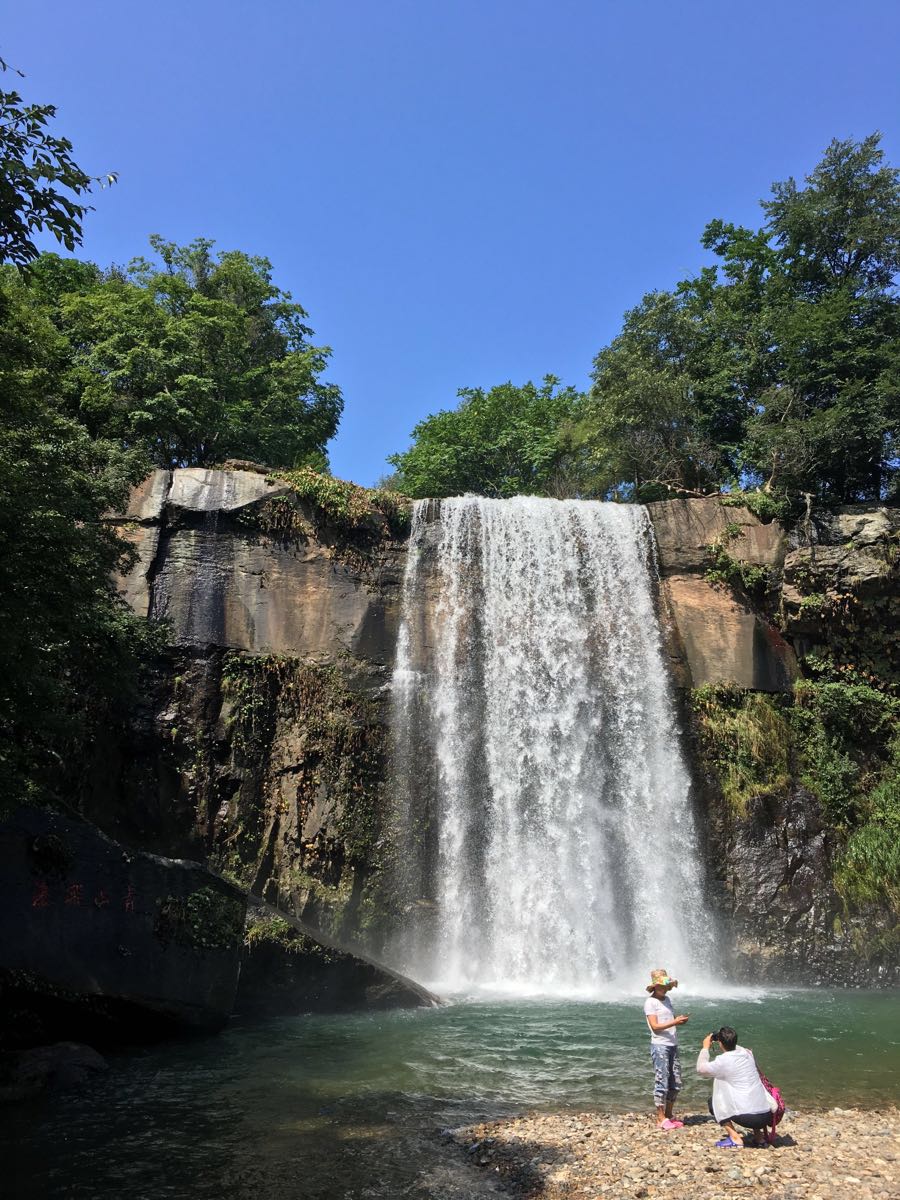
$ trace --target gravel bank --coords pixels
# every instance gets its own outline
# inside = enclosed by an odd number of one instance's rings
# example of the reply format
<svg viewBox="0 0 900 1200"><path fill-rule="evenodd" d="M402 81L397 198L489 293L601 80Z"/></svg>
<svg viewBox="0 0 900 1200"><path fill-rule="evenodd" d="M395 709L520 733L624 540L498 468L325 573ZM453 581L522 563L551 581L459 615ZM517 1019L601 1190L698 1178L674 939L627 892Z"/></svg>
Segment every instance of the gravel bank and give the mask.
<svg viewBox="0 0 900 1200"><path fill-rule="evenodd" d="M592 1200L596 1197L714 1200L743 1193L767 1200L898 1200L900 1196L900 1112L896 1109L877 1111L833 1109L826 1112L789 1112L780 1126L776 1146L764 1149L720 1150L713 1146L719 1131L709 1117L687 1117L684 1129L661 1134L646 1115L581 1113L534 1114L454 1130L451 1136L464 1149L477 1170L504 1183L513 1195L544 1200Z"/></svg>

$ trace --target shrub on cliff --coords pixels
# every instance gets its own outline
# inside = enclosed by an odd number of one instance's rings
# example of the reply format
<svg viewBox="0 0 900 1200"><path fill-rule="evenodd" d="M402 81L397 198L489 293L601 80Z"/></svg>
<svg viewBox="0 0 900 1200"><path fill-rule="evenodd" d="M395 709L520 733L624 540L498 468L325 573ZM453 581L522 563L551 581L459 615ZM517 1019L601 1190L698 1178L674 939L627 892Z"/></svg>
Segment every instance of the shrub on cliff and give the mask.
<svg viewBox="0 0 900 1200"><path fill-rule="evenodd" d="M900 911L900 699L865 683L799 681L791 703L789 698L744 691L724 686L698 688L692 692L692 705L698 726L700 759L738 818L746 814L748 802L756 796L784 794L798 782L817 798L835 843L834 884L847 902L886 902Z"/></svg>

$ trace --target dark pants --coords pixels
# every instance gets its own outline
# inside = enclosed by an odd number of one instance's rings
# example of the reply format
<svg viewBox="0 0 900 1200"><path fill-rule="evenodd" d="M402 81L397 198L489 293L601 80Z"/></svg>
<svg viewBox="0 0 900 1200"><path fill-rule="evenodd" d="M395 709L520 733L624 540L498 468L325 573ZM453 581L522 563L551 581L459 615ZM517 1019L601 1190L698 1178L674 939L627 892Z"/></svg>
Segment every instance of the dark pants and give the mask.
<svg viewBox="0 0 900 1200"><path fill-rule="evenodd" d="M772 1124L772 1114L768 1109L765 1113L745 1114L740 1114L728 1117L718 1122L721 1126L727 1121L737 1124L750 1129L757 1130L765 1128ZM711 1098L708 1102L709 1113L714 1116Z"/></svg>

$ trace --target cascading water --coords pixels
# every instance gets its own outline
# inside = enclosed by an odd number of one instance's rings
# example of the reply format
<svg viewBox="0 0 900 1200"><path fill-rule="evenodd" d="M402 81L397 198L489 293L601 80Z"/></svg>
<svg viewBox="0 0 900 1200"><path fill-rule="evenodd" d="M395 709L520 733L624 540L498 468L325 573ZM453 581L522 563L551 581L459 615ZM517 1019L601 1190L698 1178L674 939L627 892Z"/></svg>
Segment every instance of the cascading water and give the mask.
<svg viewBox="0 0 900 1200"><path fill-rule="evenodd" d="M535 994L585 994L631 984L656 965L710 975L711 927L706 914L689 790L663 658L652 583L653 537L642 506L520 497L503 501L465 497L417 503L414 510L393 689L394 773L403 864L399 884L405 899L404 926L391 953L399 966L444 991L496 990Z"/></svg>

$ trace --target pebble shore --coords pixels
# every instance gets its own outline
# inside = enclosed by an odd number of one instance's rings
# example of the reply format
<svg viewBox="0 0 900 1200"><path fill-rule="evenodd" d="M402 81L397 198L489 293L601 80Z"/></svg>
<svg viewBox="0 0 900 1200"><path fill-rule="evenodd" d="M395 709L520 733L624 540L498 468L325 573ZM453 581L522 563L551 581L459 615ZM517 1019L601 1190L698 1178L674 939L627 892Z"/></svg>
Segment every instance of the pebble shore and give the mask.
<svg viewBox="0 0 900 1200"><path fill-rule="evenodd" d="M531 1114L454 1130L451 1135L475 1167L515 1196L546 1200L581 1200L664 1197L670 1200L722 1200L743 1194L766 1200L894 1200L900 1199L900 1110L867 1111L834 1109L823 1112L787 1112L773 1148L715 1149L719 1128L706 1116L687 1117L684 1128L668 1133L658 1131L653 1120L642 1114L605 1115L594 1113Z"/></svg>

